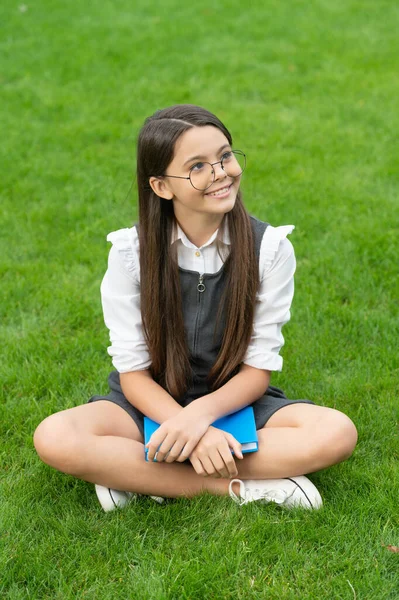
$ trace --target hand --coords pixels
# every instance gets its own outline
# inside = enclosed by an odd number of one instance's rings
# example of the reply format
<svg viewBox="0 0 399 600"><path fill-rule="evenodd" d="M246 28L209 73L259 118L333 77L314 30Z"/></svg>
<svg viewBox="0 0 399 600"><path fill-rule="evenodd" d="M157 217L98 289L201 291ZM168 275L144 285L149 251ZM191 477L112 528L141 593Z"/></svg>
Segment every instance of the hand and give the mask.
<svg viewBox="0 0 399 600"><path fill-rule="evenodd" d="M198 475L209 476L217 478L231 478L236 477L238 473L235 461L230 450L233 450L236 457L242 460L241 444L230 434L214 427L210 426L199 442L190 456L190 461Z"/></svg>
<svg viewBox="0 0 399 600"><path fill-rule="evenodd" d="M148 449L148 461L165 462L170 463L175 461L182 462L188 458L198 442L207 430L210 424L207 416L195 416L189 411L184 409L175 416L168 419L154 432L146 446Z"/></svg>

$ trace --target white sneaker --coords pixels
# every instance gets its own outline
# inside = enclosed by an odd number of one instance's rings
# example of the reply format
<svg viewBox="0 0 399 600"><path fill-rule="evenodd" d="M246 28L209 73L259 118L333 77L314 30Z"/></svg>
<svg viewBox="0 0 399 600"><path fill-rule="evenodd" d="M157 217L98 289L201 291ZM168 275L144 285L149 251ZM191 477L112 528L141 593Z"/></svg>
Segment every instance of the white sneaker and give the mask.
<svg viewBox="0 0 399 600"><path fill-rule="evenodd" d="M105 512L108 512L116 509L117 508L122 508L128 504L135 496L133 493L116 490L95 484L95 489L98 499L101 505Z"/></svg>
<svg viewBox="0 0 399 600"><path fill-rule="evenodd" d="M299 507L310 509L316 509L322 507L322 499L317 489L311 481L306 476L298 476L289 478L277 479L253 480L246 480L232 479L229 485L229 493L233 500L241 506L250 502L257 501L268 503L273 502L277 504L288 508ZM239 496L237 496L233 490L233 485L235 482L239 484Z"/></svg>
<svg viewBox="0 0 399 600"><path fill-rule="evenodd" d="M131 492L129 492L116 490L95 484L95 489L98 499L105 512L109 512L118 508L122 508L139 495ZM156 496L149 496L155 501L161 504L164 502L164 498Z"/></svg>

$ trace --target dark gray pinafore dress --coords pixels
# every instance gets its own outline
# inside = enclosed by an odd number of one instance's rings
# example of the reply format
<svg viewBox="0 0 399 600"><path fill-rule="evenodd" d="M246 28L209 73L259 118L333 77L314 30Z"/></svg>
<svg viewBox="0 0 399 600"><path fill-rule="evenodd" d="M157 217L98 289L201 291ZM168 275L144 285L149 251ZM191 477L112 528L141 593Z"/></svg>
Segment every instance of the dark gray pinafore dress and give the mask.
<svg viewBox="0 0 399 600"><path fill-rule="evenodd" d="M223 265L217 273L211 274L204 273L202 277L198 272L179 268L184 319L190 357L190 361L193 372L193 384L180 401L180 405L184 406L206 394L210 393L206 380L206 376L215 362L221 345L225 321L225 315L221 317L218 329L215 333L217 310L226 281L226 274ZM308 400L289 400L281 390L270 385L264 395L252 404L254 411L257 429L261 429L275 412L285 406L296 403L303 403L314 404ZM107 400L117 404L127 411L137 425L143 436L143 414L129 403L122 391L118 371L111 371L108 380L110 392L107 396L92 396L88 402ZM251 216L251 223L254 234L256 255L259 263L260 248L263 236L268 224ZM231 377L239 371L237 368Z"/></svg>

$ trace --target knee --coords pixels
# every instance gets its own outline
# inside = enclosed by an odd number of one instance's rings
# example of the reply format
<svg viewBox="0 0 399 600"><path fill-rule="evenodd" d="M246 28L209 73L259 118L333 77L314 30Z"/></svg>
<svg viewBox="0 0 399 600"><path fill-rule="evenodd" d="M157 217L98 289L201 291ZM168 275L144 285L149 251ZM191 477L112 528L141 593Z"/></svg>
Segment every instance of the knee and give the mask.
<svg viewBox="0 0 399 600"><path fill-rule="evenodd" d="M358 437L357 431L355 426L351 419L341 412L334 410L331 417L325 425L325 439L328 445L328 451L331 455L332 460L336 463L343 461L350 457L356 445Z"/></svg>
<svg viewBox="0 0 399 600"><path fill-rule="evenodd" d="M76 468L77 457L79 456L79 446L77 433L67 417L61 412L50 416L40 423L34 433L33 440L36 451L43 462L59 470L73 475Z"/></svg>

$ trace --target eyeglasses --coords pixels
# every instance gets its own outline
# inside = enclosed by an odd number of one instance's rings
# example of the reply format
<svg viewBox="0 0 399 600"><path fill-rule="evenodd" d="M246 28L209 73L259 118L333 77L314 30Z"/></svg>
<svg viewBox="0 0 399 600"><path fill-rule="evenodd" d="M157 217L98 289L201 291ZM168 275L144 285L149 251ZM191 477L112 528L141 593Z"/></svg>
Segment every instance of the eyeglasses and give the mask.
<svg viewBox="0 0 399 600"><path fill-rule="evenodd" d="M215 172L214 165L220 164L227 176L235 178L241 175L246 166L246 155L240 150L224 152L221 160L214 163L202 162L198 162L190 168L189 177L166 175L163 177L177 178L189 180L192 186L199 191L204 191L210 187L211 187L215 180Z"/></svg>

